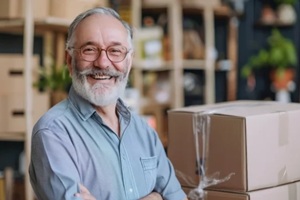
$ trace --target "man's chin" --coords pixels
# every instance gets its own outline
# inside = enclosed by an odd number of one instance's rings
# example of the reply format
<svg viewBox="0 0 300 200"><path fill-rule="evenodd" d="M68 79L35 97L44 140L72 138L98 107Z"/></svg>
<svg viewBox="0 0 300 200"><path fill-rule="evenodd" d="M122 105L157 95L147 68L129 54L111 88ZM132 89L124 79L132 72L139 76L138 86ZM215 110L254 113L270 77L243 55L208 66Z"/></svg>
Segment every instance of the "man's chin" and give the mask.
<svg viewBox="0 0 300 200"><path fill-rule="evenodd" d="M93 94L89 96L87 100L92 104L96 106L107 106L113 104L114 104L118 101L116 100L120 97L118 95L110 93L111 94L105 94L97 95Z"/></svg>
<svg viewBox="0 0 300 200"><path fill-rule="evenodd" d="M108 84L103 84L97 83L93 85L89 84L87 81L83 81L83 85L79 82L75 83L76 91L77 89L78 94L87 100L92 104L96 106L107 106L111 104L115 104L120 96L124 93L126 86L127 81L122 82L118 82L120 83L113 86L112 86Z"/></svg>

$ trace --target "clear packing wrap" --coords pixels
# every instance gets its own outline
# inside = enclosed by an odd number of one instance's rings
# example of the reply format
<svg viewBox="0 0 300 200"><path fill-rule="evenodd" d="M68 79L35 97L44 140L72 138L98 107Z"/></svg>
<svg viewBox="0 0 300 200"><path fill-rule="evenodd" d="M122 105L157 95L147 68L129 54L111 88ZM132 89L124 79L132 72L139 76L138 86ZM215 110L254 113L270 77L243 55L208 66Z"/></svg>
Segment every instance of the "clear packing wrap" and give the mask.
<svg viewBox="0 0 300 200"><path fill-rule="evenodd" d="M195 144L196 157L197 169L199 175L199 183L197 187L193 189L189 192L188 197L191 200L200 200L204 199L204 188L229 180L232 175L235 173L231 173L225 177L221 178L220 177L220 173L218 172L213 173L215 174L209 175L206 172L206 161L208 158L208 153L209 149L208 147L210 135L210 115L215 111L208 111L206 112L200 113L196 115L194 115L193 120L193 132ZM199 143L199 137L203 138L201 139L202 143L200 144ZM200 149L201 147L202 151L202 153L201 154ZM202 145L202 149L201 146L199 146Z"/></svg>

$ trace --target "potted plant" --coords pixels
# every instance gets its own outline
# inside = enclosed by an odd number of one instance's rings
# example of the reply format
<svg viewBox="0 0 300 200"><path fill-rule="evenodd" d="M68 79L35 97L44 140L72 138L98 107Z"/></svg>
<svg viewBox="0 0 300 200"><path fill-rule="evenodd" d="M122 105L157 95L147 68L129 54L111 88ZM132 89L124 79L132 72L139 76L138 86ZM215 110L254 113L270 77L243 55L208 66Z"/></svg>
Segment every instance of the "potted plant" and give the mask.
<svg viewBox="0 0 300 200"><path fill-rule="evenodd" d="M271 35L267 39L268 43L268 47L260 50L257 54L251 57L248 61L242 68L241 73L242 77L247 78L252 78L252 80L254 76L254 71L264 69L270 69L270 77L275 90L277 91L285 89L286 90L293 79L294 78L295 68L297 65L297 56L296 49L293 42L289 39L284 37L277 29L273 29Z"/></svg>
<svg viewBox="0 0 300 200"><path fill-rule="evenodd" d="M277 5L286 4L286 5L290 5L294 6L298 1L299 0L274 0Z"/></svg>
<svg viewBox="0 0 300 200"><path fill-rule="evenodd" d="M46 91L50 92L50 98L51 105L53 105L57 103L63 99L67 96L67 92L70 86L72 81L70 76L69 75L68 70L66 66L58 67L53 66L49 67L42 67L39 72L40 77L38 81L33 84L33 86L38 88L38 89L42 91Z"/></svg>

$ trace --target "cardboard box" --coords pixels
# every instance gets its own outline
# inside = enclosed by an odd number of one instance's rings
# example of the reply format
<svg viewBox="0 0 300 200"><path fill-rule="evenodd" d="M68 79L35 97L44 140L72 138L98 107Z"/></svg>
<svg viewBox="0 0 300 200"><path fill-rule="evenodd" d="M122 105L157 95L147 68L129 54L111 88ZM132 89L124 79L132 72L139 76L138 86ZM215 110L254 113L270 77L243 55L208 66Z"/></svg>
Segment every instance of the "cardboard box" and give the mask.
<svg viewBox="0 0 300 200"><path fill-rule="evenodd" d="M19 95L0 95L0 132L26 132L26 123L25 102L25 96ZM32 112L33 124L49 109L50 105L50 98L48 93L40 93L34 90L33 97L33 107Z"/></svg>
<svg viewBox="0 0 300 200"><path fill-rule="evenodd" d="M65 18L63 19L73 20L77 15L86 10L89 9L100 6L107 6L107 0L59 0L51 0L50 5L50 14L52 17Z"/></svg>
<svg viewBox="0 0 300 200"><path fill-rule="evenodd" d="M10 19L15 18L24 18L25 14L25 0L0 0L0 18ZM33 17L36 19L42 19L46 18L49 14L49 1L51 0L34 0L32 1L33 7Z"/></svg>
<svg viewBox="0 0 300 200"><path fill-rule="evenodd" d="M224 191L205 190L204 195L204 200L300 200L300 182L295 182L293 183L292 183L275 187L243 193L228 192ZM193 188L184 187L183 190L188 194L192 189Z"/></svg>
<svg viewBox="0 0 300 200"><path fill-rule="evenodd" d="M227 176L231 173L235 173L229 180L210 187L210 188L245 192L279 185L295 181L300 179L300 137L299 131L300 129L300 104L293 103L287 104L283 104L276 102L254 101L237 101L211 105L197 106L176 109L168 111L169 138L168 151L168 155L175 168L177 175L182 186L196 187L199 183L199 177L196 163L196 153L193 124L193 117L201 115L208 111L211 112L210 117L210 122L208 130L209 140L207 143L207 154L201 157L202 161L206 163L205 167L206 171L206 178L217 172L221 175L216 179L221 179ZM200 134L198 140L200 155L202 155L203 145Z"/></svg>
<svg viewBox="0 0 300 200"><path fill-rule="evenodd" d="M0 54L0 72L1 76L0 83L0 95L17 94L25 94L25 63L24 56L20 54ZM39 75L38 71L39 67L39 58L37 55L32 57L33 61L32 59L33 64L32 68L33 82L35 82L39 79Z"/></svg>

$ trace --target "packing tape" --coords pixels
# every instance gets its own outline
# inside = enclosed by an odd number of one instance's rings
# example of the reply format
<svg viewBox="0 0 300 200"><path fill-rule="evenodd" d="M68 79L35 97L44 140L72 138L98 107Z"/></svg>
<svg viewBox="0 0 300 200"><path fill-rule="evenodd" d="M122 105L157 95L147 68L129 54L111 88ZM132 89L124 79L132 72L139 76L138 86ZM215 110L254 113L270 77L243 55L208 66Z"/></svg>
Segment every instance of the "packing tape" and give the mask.
<svg viewBox="0 0 300 200"><path fill-rule="evenodd" d="M279 115L279 142L278 140L279 144L277 145L282 146L284 146L288 144L290 142L288 141L289 135L289 131L290 133L289 126L289 115L285 112L280 112Z"/></svg>
<svg viewBox="0 0 300 200"><path fill-rule="evenodd" d="M298 192L297 189L297 184L295 183L291 183L293 184L289 184L288 187L288 199L291 200L297 200L297 195L298 197L297 192Z"/></svg>
<svg viewBox="0 0 300 200"><path fill-rule="evenodd" d="M199 182L198 186L189 192L188 197L191 200L202 200L204 197L204 188L209 186L218 184L229 180L235 173L231 173L224 177L220 179L220 172L216 172L211 175L206 174L206 160L208 159L209 149L210 128L211 124L211 116L216 110L212 110L208 111L199 113L193 117L193 131L196 150L196 156L197 166L199 174ZM202 139L202 144L199 144L199 140L200 136ZM203 150L200 152L200 148Z"/></svg>

